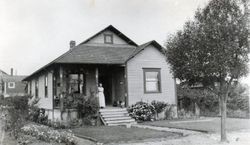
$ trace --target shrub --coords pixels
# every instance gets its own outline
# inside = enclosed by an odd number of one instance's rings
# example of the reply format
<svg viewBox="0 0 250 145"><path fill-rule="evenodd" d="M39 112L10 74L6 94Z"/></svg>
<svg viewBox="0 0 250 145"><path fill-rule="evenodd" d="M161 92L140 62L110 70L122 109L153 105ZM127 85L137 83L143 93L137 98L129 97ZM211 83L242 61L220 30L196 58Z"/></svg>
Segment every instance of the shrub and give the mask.
<svg viewBox="0 0 250 145"><path fill-rule="evenodd" d="M38 122L39 117L40 113L40 110L37 105L40 99L39 98L36 98L32 99L29 103L29 120L30 120L34 122Z"/></svg>
<svg viewBox="0 0 250 145"><path fill-rule="evenodd" d="M182 109L178 111L178 118L181 119L193 119L198 117L196 116L195 115L192 111L187 111L183 109Z"/></svg>
<svg viewBox="0 0 250 145"><path fill-rule="evenodd" d="M84 120L85 120L89 118L94 119L96 119L97 113L99 108L98 103L98 102L97 98L92 96L88 97L78 96L80 97L74 98L76 99L74 103L74 105L76 108L78 113L78 117ZM86 121L83 121L83 122L84 123Z"/></svg>
<svg viewBox="0 0 250 145"><path fill-rule="evenodd" d="M164 111L164 110L168 105L168 104L162 101L155 101L155 100L151 102L151 105L154 106L154 107L156 111L156 113L160 113Z"/></svg>
<svg viewBox="0 0 250 145"><path fill-rule="evenodd" d="M165 115L165 119L173 119L176 114L177 113L173 110L173 108L174 110L173 105L167 105L165 108L165 113L164 111Z"/></svg>
<svg viewBox="0 0 250 145"><path fill-rule="evenodd" d="M4 98L4 99L2 103L5 104L6 115L5 120L5 127L6 131L9 131L12 136L16 138L18 138L20 130L20 129L25 123L28 117L28 100L29 96L14 96L16 97L12 97Z"/></svg>
<svg viewBox="0 0 250 145"><path fill-rule="evenodd" d="M38 139L46 142L50 142L53 141L59 143L65 143L67 145L76 145L77 143L74 135L69 129L66 133L66 131L58 131L51 128L47 126L42 125L38 125L30 124L31 125L27 125L21 128L22 132L27 135L30 135L37 138Z"/></svg>
<svg viewBox="0 0 250 145"><path fill-rule="evenodd" d="M143 102L137 102L137 103L128 108L129 115L133 118L138 121L148 121L152 120L154 115L156 112L155 107L153 105Z"/></svg>

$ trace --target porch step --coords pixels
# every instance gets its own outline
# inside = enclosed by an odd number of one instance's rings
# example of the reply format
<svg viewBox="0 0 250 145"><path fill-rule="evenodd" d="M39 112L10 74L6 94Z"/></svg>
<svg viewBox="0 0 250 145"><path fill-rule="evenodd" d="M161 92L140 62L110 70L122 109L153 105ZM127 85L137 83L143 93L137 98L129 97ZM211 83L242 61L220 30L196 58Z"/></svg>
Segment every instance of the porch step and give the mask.
<svg viewBox="0 0 250 145"><path fill-rule="evenodd" d="M127 113L123 113L125 114L103 114L102 116L106 118L117 117L129 116L129 114Z"/></svg>
<svg viewBox="0 0 250 145"><path fill-rule="evenodd" d="M126 111L119 111L115 112L99 112L103 114L101 115L121 115L128 114L128 112Z"/></svg>
<svg viewBox="0 0 250 145"><path fill-rule="evenodd" d="M100 109L99 111L101 119L104 124L104 125L111 126L123 125L130 124L136 124L136 121L128 115L130 114L128 113L126 108L106 108L108 109L104 108L106 109Z"/></svg>
<svg viewBox="0 0 250 145"><path fill-rule="evenodd" d="M129 116L122 116L118 117L107 117L103 120L107 121L120 120L131 119L131 117Z"/></svg>
<svg viewBox="0 0 250 145"><path fill-rule="evenodd" d="M100 109L100 112L112 112L123 111L127 111L127 109L125 108L117 108L111 109L113 108L106 108L108 109L104 108L106 109Z"/></svg>

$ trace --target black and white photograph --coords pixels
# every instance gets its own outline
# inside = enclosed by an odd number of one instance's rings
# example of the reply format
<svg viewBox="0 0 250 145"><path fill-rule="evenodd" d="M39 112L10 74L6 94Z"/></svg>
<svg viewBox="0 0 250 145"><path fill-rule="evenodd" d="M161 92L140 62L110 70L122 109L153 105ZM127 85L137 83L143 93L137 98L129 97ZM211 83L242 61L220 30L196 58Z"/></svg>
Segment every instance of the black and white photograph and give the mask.
<svg viewBox="0 0 250 145"><path fill-rule="evenodd" d="M250 0L0 0L0 145L250 145Z"/></svg>

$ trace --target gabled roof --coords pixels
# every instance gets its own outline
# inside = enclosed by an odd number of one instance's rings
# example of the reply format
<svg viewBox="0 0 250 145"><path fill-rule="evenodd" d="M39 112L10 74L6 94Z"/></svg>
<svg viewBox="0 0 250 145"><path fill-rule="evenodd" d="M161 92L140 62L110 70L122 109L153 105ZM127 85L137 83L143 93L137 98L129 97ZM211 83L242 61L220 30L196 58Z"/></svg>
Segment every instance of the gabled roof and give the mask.
<svg viewBox="0 0 250 145"><path fill-rule="evenodd" d="M80 44L74 47L51 62L46 65L33 73L29 76L23 79L25 80L22 81L26 81L31 77L39 72L40 72L53 64L63 64L67 63L71 64L75 63L82 64L117 64L122 65L124 64L136 55L145 49L147 46L152 45L156 47L159 51L163 52L164 48L154 40L146 43L139 46L115 28L111 25L106 28L83 42ZM108 45L96 44L86 44L90 39L108 29L112 29L113 32L122 37L131 45L124 45L112 44Z"/></svg>
<svg viewBox="0 0 250 145"><path fill-rule="evenodd" d="M81 43L79 44L82 45L80 44L84 44L88 42L93 38L105 31L107 30L111 31L117 35L121 38L126 42L131 45L138 46L137 44L121 32L113 26L111 25L109 25L109 26L100 31L92 36Z"/></svg>
<svg viewBox="0 0 250 145"><path fill-rule="evenodd" d="M139 46L138 46L131 56L129 57L127 61L128 61L139 53L144 50L147 46L152 45L158 49L159 51L165 55L165 48L160 45L159 43L154 40L153 40L151 41L150 41Z"/></svg>
<svg viewBox="0 0 250 145"><path fill-rule="evenodd" d="M28 76L21 76L17 75L19 76L15 75L14 76L8 75L4 75L3 77L2 75L2 80L5 82L20 82L26 77Z"/></svg>
<svg viewBox="0 0 250 145"><path fill-rule="evenodd" d="M8 74L0 69L0 76L1 74L4 75L8 75Z"/></svg>
<svg viewBox="0 0 250 145"><path fill-rule="evenodd" d="M69 63L88 64L124 64L127 60L133 53L136 49L137 48L130 45L103 45L83 44L78 44L80 45L76 46L60 56L54 60L38 70L33 73L29 76L24 79L24 81L27 81L30 77L48 67L53 64L62 64Z"/></svg>
<svg viewBox="0 0 250 145"><path fill-rule="evenodd" d="M134 47L127 45L94 45L82 44L77 46L70 51L64 55L55 60L54 63L77 63L96 64L124 64L125 62L132 54L136 49L136 47Z"/></svg>

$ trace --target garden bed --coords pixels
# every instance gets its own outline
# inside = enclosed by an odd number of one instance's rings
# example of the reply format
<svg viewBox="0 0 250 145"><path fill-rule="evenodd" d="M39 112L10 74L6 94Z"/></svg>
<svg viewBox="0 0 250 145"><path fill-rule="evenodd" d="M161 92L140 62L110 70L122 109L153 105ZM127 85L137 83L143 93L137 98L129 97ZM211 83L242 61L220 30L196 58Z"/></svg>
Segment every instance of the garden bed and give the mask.
<svg viewBox="0 0 250 145"><path fill-rule="evenodd" d="M144 140L152 139L167 138L176 138L180 137L180 135L176 133L151 130L152 129L146 129L131 127L133 128L128 128L121 126L110 126L112 127L106 126L99 126L97 127L83 127L75 129L72 130L75 135L79 137L89 138L89 139L97 141L95 142L100 142L105 144L109 143L113 143L132 142L136 142Z"/></svg>

